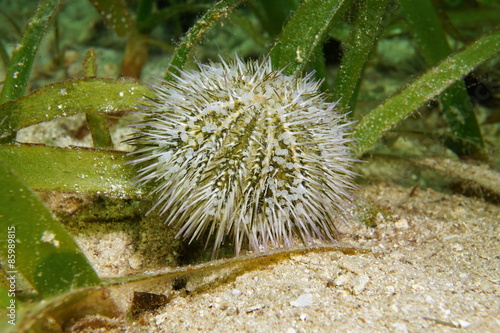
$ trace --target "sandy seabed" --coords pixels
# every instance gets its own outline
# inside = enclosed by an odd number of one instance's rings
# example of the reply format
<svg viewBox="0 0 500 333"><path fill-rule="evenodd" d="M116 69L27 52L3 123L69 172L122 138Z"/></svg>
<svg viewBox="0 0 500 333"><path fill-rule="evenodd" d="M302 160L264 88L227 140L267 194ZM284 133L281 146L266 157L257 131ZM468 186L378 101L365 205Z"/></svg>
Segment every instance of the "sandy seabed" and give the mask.
<svg viewBox="0 0 500 333"><path fill-rule="evenodd" d="M360 200L370 202L382 208L374 218L377 227L367 227L355 222L340 226L342 236L337 245L341 247L366 249L365 253L349 254L339 251L312 252L296 255L264 267L246 272L230 282L204 292L185 296L176 293L169 303L153 312L141 314L137 320L119 320L113 325L100 328L105 332L327 332L500 332L500 207L480 200L459 195L449 195L430 190L418 190L385 184L364 186L358 193ZM95 268L106 267L106 263L93 261ZM120 261L117 254L112 261L127 263L126 258ZM97 257L92 260L107 260Z"/></svg>

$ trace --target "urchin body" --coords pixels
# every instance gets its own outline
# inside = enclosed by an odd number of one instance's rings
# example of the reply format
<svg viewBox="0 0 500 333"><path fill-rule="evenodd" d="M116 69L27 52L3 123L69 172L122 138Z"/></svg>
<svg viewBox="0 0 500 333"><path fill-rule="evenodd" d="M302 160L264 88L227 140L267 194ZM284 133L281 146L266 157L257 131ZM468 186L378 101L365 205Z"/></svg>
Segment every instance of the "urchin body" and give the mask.
<svg viewBox="0 0 500 333"><path fill-rule="evenodd" d="M144 113L145 119L134 126L137 133L132 142L139 147L133 154L138 156L130 163L138 165L138 183L154 183L155 209L165 216L167 223L180 227L179 235L192 240L204 235L214 240L214 253L228 236L233 241L237 254L246 242L255 251L265 250L269 247L292 246L294 235L298 235L306 245L317 239L333 239L336 221L345 219L351 202L352 174L349 170L353 161L347 136L352 123L347 122L344 116L336 112L334 103L327 102L325 95L319 91L320 83L307 76L303 78L288 76L272 69L269 59L245 63L236 57L233 62L207 65L198 64L200 70L180 73L174 80L151 86L156 97L149 102Z"/></svg>

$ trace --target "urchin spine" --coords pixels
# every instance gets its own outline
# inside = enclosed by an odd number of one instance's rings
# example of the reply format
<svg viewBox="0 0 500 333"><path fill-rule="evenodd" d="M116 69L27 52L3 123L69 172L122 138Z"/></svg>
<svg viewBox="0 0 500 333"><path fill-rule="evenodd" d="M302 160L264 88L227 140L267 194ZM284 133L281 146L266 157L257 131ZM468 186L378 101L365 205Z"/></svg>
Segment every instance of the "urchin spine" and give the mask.
<svg viewBox="0 0 500 333"><path fill-rule="evenodd" d="M154 194L157 200L152 209L159 209L168 223L180 227L178 234L193 240L207 233L207 240L214 239L214 254L229 234L232 238L237 255L246 241L254 251L267 250L268 246L292 246L294 233L298 235L306 245L317 239L333 239L336 220L344 220L351 202L351 192L354 187L350 167L353 161L348 136L352 123L335 111L335 103L329 103L319 89L320 82L312 80L311 75L301 78L283 75L280 71L273 70L269 59L245 63L237 57L233 61L207 65L199 64L199 71L183 71L171 81L151 86L156 97L150 101L144 113L144 120L134 125L137 133L132 142L139 147L133 154L137 156L131 163L139 166L137 180L141 184L150 182L155 184Z"/></svg>

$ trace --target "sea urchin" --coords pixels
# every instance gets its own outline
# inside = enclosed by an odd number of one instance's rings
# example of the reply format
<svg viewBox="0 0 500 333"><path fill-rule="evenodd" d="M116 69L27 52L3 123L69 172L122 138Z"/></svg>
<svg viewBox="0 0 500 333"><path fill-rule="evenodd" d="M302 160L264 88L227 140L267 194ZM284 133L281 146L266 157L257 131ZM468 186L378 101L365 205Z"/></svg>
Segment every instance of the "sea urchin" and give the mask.
<svg viewBox="0 0 500 333"><path fill-rule="evenodd" d="M163 81L151 88L155 95L145 108L143 121L133 125L136 133L131 142L138 147L130 164L138 165L137 184L154 183L155 209L165 216L168 223L181 228L177 234L192 240L204 235L214 242L214 254L228 235L232 239L237 255L246 242L255 251L266 251L268 247L292 246L294 233L307 245L313 243L315 239L333 239L336 230L333 222L345 219L348 214L346 207L351 206L352 173L349 169L353 161L347 136L352 123L335 110L336 103L327 102L325 94L319 91L320 82L314 81L310 75L300 78L285 75L280 71L272 70L270 58L246 63L236 57L232 61L206 65L199 63L197 71L183 71L171 81Z"/></svg>

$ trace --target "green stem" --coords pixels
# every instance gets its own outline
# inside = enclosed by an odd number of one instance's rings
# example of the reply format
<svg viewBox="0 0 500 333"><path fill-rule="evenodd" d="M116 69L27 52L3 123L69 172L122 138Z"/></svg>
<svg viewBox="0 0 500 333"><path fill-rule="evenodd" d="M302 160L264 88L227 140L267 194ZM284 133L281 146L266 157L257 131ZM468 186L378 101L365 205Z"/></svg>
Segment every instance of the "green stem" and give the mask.
<svg viewBox="0 0 500 333"><path fill-rule="evenodd" d="M349 108L345 111L354 111L358 93L364 70L377 41L384 30L386 18L390 15L389 7L391 6L391 0L367 0L362 3L358 13L356 21L344 49L344 53L339 71L332 90L332 99L339 102L338 106L340 109Z"/></svg>
<svg viewBox="0 0 500 333"><path fill-rule="evenodd" d="M145 34L149 34L151 30L147 31L144 26L146 26L148 21L150 21L153 8L154 2L153 0L140 0L137 9L136 20L136 24L137 30L141 33Z"/></svg>
<svg viewBox="0 0 500 333"><path fill-rule="evenodd" d="M174 52L171 62L167 69L165 76L165 80L171 80L173 76L179 74L178 69L182 69L186 62L188 55L204 34L215 22L227 16L229 12L245 0L222 0L218 2L203 15L201 19L196 22L189 30L179 45Z"/></svg>
<svg viewBox="0 0 500 333"><path fill-rule="evenodd" d="M86 113L86 121L93 140L94 147L98 148L102 148L109 149L113 148L113 144L106 121L105 117L103 115L95 113Z"/></svg>
<svg viewBox="0 0 500 333"><path fill-rule="evenodd" d="M130 12L127 6L127 1L123 0L93 0L89 2L96 8L96 9L108 26L112 28L113 30L118 36L123 37L127 36L131 31L134 31L135 27L135 22L131 17Z"/></svg>
<svg viewBox="0 0 500 333"><path fill-rule="evenodd" d="M2 41L0 41L0 58L3 64L6 69L9 67L10 61L10 57Z"/></svg>
<svg viewBox="0 0 500 333"><path fill-rule="evenodd" d="M105 119L103 115L91 112L87 112L86 117L87 125L91 134L95 148L113 148L113 143ZM93 48L86 52L84 60L84 77L97 77L97 60L95 52Z"/></svg>
<svg viewBox="0 0 500 333"><path fill-rule="evenodd" d="M329 30L332 25L341 18L343 12L352 2L352 0L306 0L301 3L286 24L274 46L270 53L273 65L277 69L284 69L284 73L290 75L302 72L318 47L322 45L327 36Z"/></svg>

